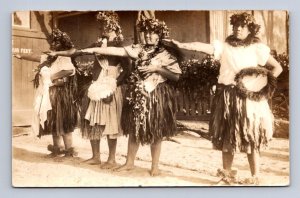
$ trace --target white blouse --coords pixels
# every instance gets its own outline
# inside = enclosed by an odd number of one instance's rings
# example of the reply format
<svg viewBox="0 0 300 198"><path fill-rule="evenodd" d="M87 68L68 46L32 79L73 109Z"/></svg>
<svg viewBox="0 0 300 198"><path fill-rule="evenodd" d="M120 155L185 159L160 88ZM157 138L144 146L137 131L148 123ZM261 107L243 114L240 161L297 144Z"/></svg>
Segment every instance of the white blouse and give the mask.
<svg viewBox="0 0 300 198"><path fill-rule="evenodd" d="M171 55L166 49L151 59L150 64L150 65L154 65L162 67L176 74L180 74L182 73L178 63ZM143 82L144 86L144 89L149 93L153 91L157 86L159 84L164 82L168 79L164 77L157 73L152 73L151 75L146 78ZM129 56L135 59L137 59L139 54L142 50L142 46L140 45L130 45L132 46L128 46L124 47Z"/></svg>
<svg viewBox="0 0 300 198"><path fill-rule="evenodd" d="M50 71L51 75L52 75L63 70L73 70L73 74L72 72L71 76L75 74L75 68L72 62L70 57L58 56L56 60L51 64ZM48 55L42 55L41 58L41 63L46 60L47 56Z"/></svg>
<svg viewBox="0 0 300 198"><path fill-rule="evenodd" d="M219 77L218 82L226 85L233 84L235 85L236 83L234 79L237 73L243 69L249 67L264 66L266 63L270 55L270 48L266 45L262 43L258 43L252 44L248 46L242 46L234 47L225 42L215 41L213 42L214 50L214 57L219 60L221 65L220 69L220 73Z"/></svg>

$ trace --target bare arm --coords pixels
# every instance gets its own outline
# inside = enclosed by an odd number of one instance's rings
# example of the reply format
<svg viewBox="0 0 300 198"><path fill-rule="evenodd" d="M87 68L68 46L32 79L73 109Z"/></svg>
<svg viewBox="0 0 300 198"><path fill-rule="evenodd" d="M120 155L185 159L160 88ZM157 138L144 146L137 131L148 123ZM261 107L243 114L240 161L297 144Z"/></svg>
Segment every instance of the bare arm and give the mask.
<svg viewBox="0 0 300 198"><path fill-rule="evenodd" d="M98 47L94 48L89 48L81 50L80 51L84 53L93 54L95 54L94 53L103 55L114 56L129 57L129 56L124 48L120 47Z"/></svg>
<svg viewBox="0 0 300 198"><path fill-rule="evenodd" d="M174 73L170 71L167 69L160 67L159 67L156 72L163 76L164 77L169 79L170 80L174 81L178 81L180 76L180 74Z"/></svg>
<svg viewBox="0 0 300 198"><path fill-rule="evenodd" d="M155 65L152 65L148 66L140 67L138 68L140 72L141 72L146 76L150 74L155 72L168 79L174 81L178 81L180 76L181 75L170 71L169 70L162 67L160 67Z"/></svg>
<svg viewBox="0 0 300 198"><path fill-rule="evenodd" d="M269 56L269 59L268 59L266 64L270 65L273 69L272 70L273 75L276 77L278 77L283 70L281 66L277 60L272 56Z"/></svg>
<svg viewBox="0 0 300 198"><path fill-rule="evenodd" d="M61 78L69 76L73 73L73 70L62 70L52 75L51 76L51 80L55 80Z"/></svg>
<svg viewBox="0 0 300 198"><path fill-rule="evenodd" d="M40 62L41 60L41 56L36 54L13 54L13 56L19 59L22 59L35 62Z"/></svg>
<svg viewBox="0 0 300 198"><path fill-rule="evenodd" d="M74 55L77 51L75 48L71 48L73 49L62 51L52 51L47 53L48 55L53 56L65 56L69 57Z"/></svg>
<svg viewBox="0 0 300 198"><path fill-rule="evenodd" d="M214 49L213 45L200 42L182 43L181 43L178 41L172 39L172 40L165 39L164 38L163 43L168 46L177 48L178 49L182 49L191 51L202 52L210 55L214 53Z"/></svg>

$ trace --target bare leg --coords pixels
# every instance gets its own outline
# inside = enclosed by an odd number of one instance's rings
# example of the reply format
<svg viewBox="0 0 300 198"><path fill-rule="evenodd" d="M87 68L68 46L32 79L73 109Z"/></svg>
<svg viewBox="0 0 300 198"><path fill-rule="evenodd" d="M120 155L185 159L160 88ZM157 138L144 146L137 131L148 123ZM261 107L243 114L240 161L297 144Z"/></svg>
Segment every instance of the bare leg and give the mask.
<svg viewBox="0 0 300 198"><path fill-rule="evenodd" d="M114 170L119 171L130 170L134 168L134 161L139 147L139 143L137 143L132 135L130 133L128 141L128 149L126 163L120 167Z"/></svg>
<svg viewBox="0 0 300 198"><path fill-rule="evenodd" d="M255 177L259 176L259 168L260 160L260 156L259 152L252 150L252 153L251 154L247 154L248 160L250 167L251 174L254 178Z"/></svg>
<svg viewBox="0 0 300 198"><path fill-rule="evenodd" d="M234 156L235 155L229 152L222 152L223 168L225 170L230 171L232 166Z"/></svg>
<svg viewBox="0 0 300 198"><path fill-rule="evenodd" d="M89 159L83 162L88 162L86 163L93 165L101 164L100 155L100 140L90 140L90 142L92 150L92 158Z"/></svg>
<svg viewBox="0 0 300 198"><path fill-rule="evenodd" d="M101 166L101 168L106 169L111 169L116 167L116 163L115 158L116 153L117 139L110 139L108 135L107 138L107 139L109 151L109 156L107 162L102 165L104 166Z"/></svg>
<svg viewBox="0 0 300 198"><path fill-rule="evenodd" d="M161 150L161 146L162 140L160 139L158 140L157 140L153 143L151 144L151 148L152 164L150 174L152 176L156 176L160 174L160 171L158 167L159 159Z"/></svg>
<svg viewBox="0 0 300 198"><path fill-rule="evenodd" d="M71 132L69 133L65 133L67 134L63 135L63 139L65 147L66 151L67 150L71 148L73 143L72 138L72 133Z"/></svg>
<svg viewBox="0 0 300 198"><path fill-rule="evenodd" d="M48 145L48 150L52 152L50 154L45 157L48 157L53 158L64 153L64 148L62 144L62 137L60 136L52 135L53 141L53 145Z"/></svg>
<svg viewBox="0 0 300 198"><path fill-rule="evenodd" d="M234 157L234 154L230 152L222 152L223 170L222 169L218 169L217 176L221 177L222 179L217 184L230 185L237 182L236 178L237 172L236 170L232 170L232 165Z"/></svg>
<svg viewBox="0 0 300 198"><path fill-rule="evenodd" d="M52 135L53 141L54 148L55 147L59 148L63 147L62 144L62 137L60 136Z"/></svg>
<svg viewBox="0 0 300 198"><path fill-rule="evenodd" d="M78 154L74 149L72 146L73 144L72 136L72 132L68 132L70 133L65 133L67 134L63 135L63 139L65 147L65 156L68 157L73 157L78 155Z"/></svg>
<svg viewBox="0 0 300 198"><path fill-rule="evenodd" d="M259 183L259 169L260 153L252 149L250 154L247 154L247 156L249 164L252 177L251 178L247 178L243 181L245 184L254 185L258 185Z"/></svg>

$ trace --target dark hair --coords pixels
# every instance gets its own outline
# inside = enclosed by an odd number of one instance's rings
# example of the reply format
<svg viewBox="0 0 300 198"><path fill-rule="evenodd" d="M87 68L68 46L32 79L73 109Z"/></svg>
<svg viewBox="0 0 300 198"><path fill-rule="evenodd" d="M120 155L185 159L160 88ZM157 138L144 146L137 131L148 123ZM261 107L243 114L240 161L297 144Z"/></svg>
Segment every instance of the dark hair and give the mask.
<svg viewBox="0 0 300 198"><path fill-rule="evenodd" d="M169 30L167 26L164 21L160 21L157 19L143 19L145 20L140 20L137 26L140 30L142 32L150 31L154 32L159 35L160 39L167 38L169 37Z"/></svg>
<svg viewBox="0 0 300 198"><path fill-rule="evenodd" d="M54 29L53 29L51 37L51 43L55 42L59 42L61 45L59 49L55 49L58 50L68 50L74 47L74 45L72 41L71 40L71 39L67 33L63 32L57 28L56 28Z"/></svg>
<svg viewBox="0 0 300 198"><path fill-rule="evenodd" d="M96 17L97 21L103 26L103 36L105 36L105 34L111 31L115 31L116 35L116 37L114 40L117 42L122 42L124 39L122 32L122 27L121 29L119 17L117 13L113 11L101 11L100 13L99 11Z"/></svg>
<svg viewBox="0 0 300 198"><path fill-rule="evenodd" d="M246 12L242 12L244 13L234 14L230 17L230 24L233 26L247 26L252 36L256 36L260 29L260 25L256 24L255 19L253 15Z"/></svg>

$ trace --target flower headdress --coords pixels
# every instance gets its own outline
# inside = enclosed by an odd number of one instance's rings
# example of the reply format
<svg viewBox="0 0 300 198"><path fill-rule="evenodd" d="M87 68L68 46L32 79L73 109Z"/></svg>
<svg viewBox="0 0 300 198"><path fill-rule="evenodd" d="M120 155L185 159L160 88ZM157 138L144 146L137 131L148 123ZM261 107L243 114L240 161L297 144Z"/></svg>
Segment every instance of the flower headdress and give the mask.
<svg viewBox="0 0 300 198"><path fill-rule="evenodd" d="M119 19L118 14L113 11L101 11L103 12L99 12L96 17L99 22L103 25L104 30L104 34L112 31L116 31L115 32L117 36L115 40L120 41L122 41L123 40L122 29L119 23Z"/></svg>
<svg viewBox="0 0 300 198"><path fill-rule="evenodd" d="M242 12L244 13L234 14L230 17L230 24L234 26L248 26L248 28L252 36L254 36L259 32L260 26L261 25L256 24L255 19L253 15L246 12Z"/></svg>
<svg viewBox="0 0 300 198"><path fill-rule="evenodd" d="M51 37L51 42L54 43L59 43L61 44L59 49L54 49L57 50L67 50L73 48L74 46L73 41L72 43L71 39L67 33L63 32L60 30L56 28L54 29L53 29Z"/></svg>
<svg viewBox="0 0 300 198"><path fill-rule="evenodd" d="M164 21L160 21L157 19L147 19L143 20L140 20L138 24L137 25L139 28L141 32L152 31L158 34L161 39L170 37L169 36L169 30L167 26Z"/></svg>

